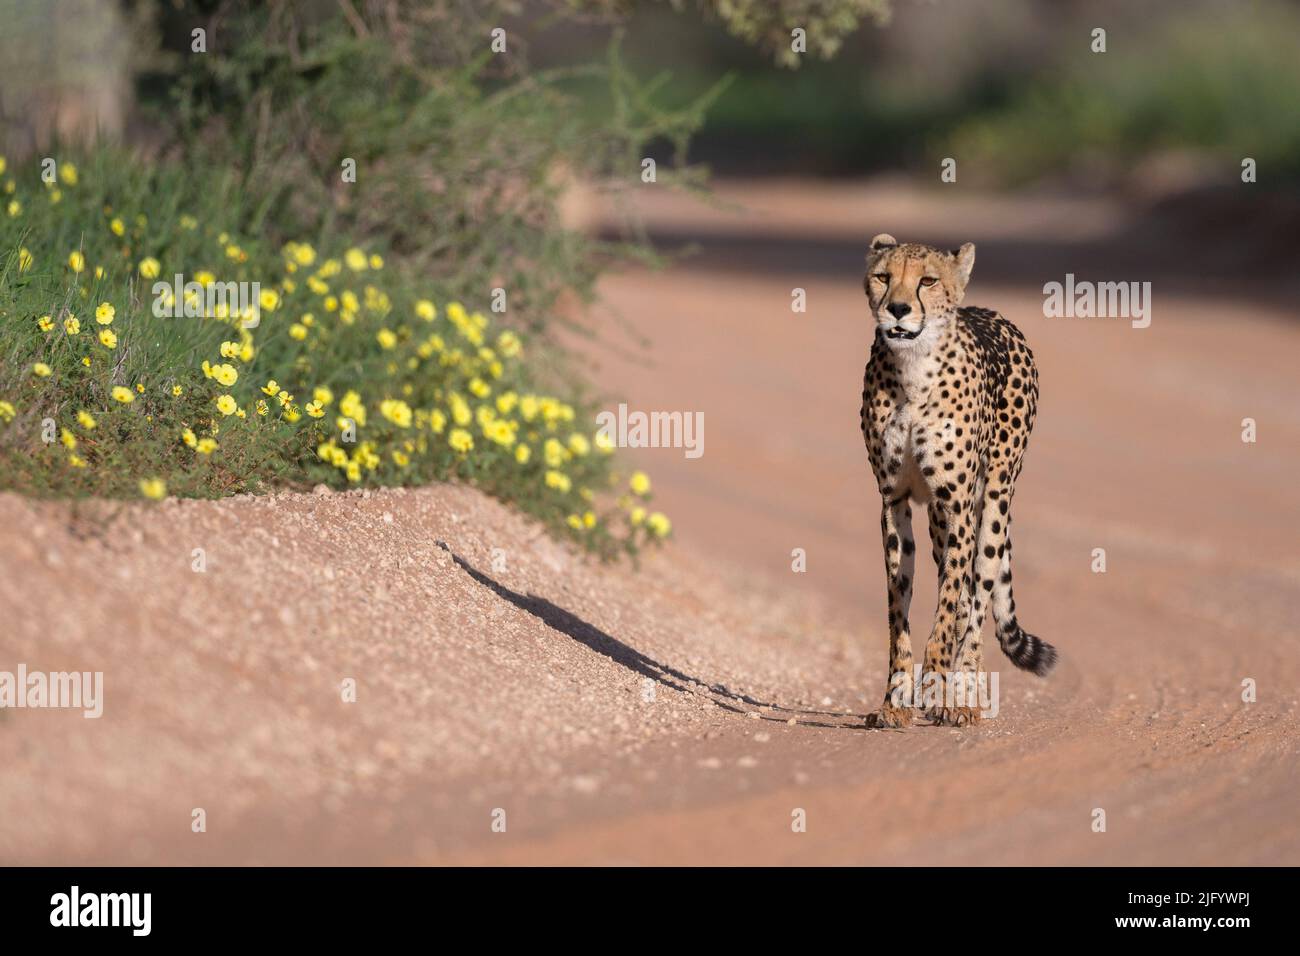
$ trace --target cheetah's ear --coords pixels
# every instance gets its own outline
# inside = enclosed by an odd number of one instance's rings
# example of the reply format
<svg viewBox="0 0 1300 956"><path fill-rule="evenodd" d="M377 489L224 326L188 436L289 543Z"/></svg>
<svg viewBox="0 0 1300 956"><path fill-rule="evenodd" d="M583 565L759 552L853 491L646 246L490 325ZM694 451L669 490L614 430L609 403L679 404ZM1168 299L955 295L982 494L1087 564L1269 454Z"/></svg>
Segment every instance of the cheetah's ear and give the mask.
<svg viewBox="0 0 1300 956"><path fill-rule="evenodd" d="M870 253L877 253L898 245L897 241L892 235L883 233L875 236L870 243Z"/></svg>
<svg viewBox="0 0 1300 956"><path fill-rule="evenodd" d="M973 243L967 242L952 252L956 267L957 275L963 290L968 283L972 272L975 259L975 247Z"/></svg>

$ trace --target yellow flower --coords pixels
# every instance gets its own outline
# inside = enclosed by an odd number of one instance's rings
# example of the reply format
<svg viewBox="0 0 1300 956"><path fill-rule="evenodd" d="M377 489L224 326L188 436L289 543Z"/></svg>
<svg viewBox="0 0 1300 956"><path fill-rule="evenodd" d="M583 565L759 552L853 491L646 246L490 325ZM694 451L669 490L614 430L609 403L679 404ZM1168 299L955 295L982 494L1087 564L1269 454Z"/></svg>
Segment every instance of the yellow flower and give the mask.
<svg viewBox="0 0 1300 956"><path fill-rule="evenodd" d="M448 441L449 445L456 451L463 453L470 451L473 447L473 438L469 432L461 428L454 428L449 434Z"/></svg>
<svg viewBox="0 0 1300 956"><path fill-rule="evenodd" d="M411 408L405 402L398 400L385 400L380 403L381 414L390 421L402 428L410 427L412 416Z"/></svg>
<svg viewBox="0 0 1300 956"><path fill-rule="evenodd" d="M278 292L273 289L268 289L260 291L259 302L262 310L269 312L274 311L279 305L281 300Z"/></svg>
<svg viewBox="0 0 1300 956"><path fill-rule="evenodd" d="M391 331L385 328L380 330L376 337L379 344L383 349L391 349L397 344L397 336Z"/></svg>
<svg viewBox="0 0 1300 956"><path fill-rule="evenodd" d="M114 320L116 313L115 307L109 303L103 301L96 309L95 316L98 323L102 325L110 325Z"/></svg>
<svg viewBox="0 0 1300 956"><path fill-rule="evenodd" d="M21 247L19 251L18 262L19 272L21 273L30 269L33 264L34 259L29 249L25 247Z"/></svg>
<svg viewBox="0 0 1300 956"><path fill-rule="evenodd" d="M224 394L216 399L216 406L223 416L227 416L234 414L237 408L237 404L233 397L228 394Z"/></svg>
<svg viewBox="0 0 1300 956"><path fill-rule="evenodd" d="M584 456L588 454L590 450L590 444L584 435L575 433L570 435L568 443L568 447L575 455Z"/></svg>
<svg viewBox="0 0 1300 956"><path fill-rule="evenodd" d="M113 234L119 237L124 236L126 229L124 222L119 218L114 217L111 221L109 225Z"/></svg>
<svg viewBox="0 0 1300 956"><path fill-rule="evenodd" d="M69 316L64 322L64 331L70 336L74 336L80 333L80 324L78 319L74 316Z"/></svg>
<svg viewBox="0 0 1300 956"><path fill-rule="evenodd" d="M95 419L88 411L80 410L76 416L79 423L86 430L92 430L96 427L97 423Z"/></svg>
<svg viewBox="0 0 1300 956"><path fill-rule="evenodd" d="M7 212L10 217L16 217L20 215L22 211L22 206L21 202L15 199L10 201L7 205Z"/></svg>
<svg viewBox="0 0 1300 956"><path fill-rule="evenodd" d="M210 455L219 447L217 442L213 439L209 437L199 439L195 448L197 453L205 455Z"/></svg>
<svg viewBox="0 0 1300 956"><path fill-rule="evenodd" d="M545 483L548 487L558 490L563 493L567 493L571 487L571 481L569 477L560 472L553 470L547 470L544 477Z"/></svg>
<svg viewBox="0 0 1300 956"><path fill-rule="evenodd" d="M642 524L646 515L646 510L639 505L632 508L629 516L632 525L637 526Z"/></svg>
<svg viewBox="0 0 1300 956"><path fill-rule="evenodd" d="M73 251L68 258L68 264L74 273L81 273L84 269L86 264L84 255L78 251Z"/></svg>
<svg viewBox="0 0 1300 956"><path fill-rule="evenodd" d="M364 252L358 248L351 248L345 253L344 260L346 264L351 270L356 272L365 271L369 266L368 260Z"/></svg>
<svg viewBox="0 0 1300 956"><path fill-rule="evenodd" d="M117 335L110 329L102 329L99 334L99 340L104 347L112 349L116 347L117 343Z"/></svg>
<svg viewBox="0 0 1300 956"><path fill-rule="evenodd" d="M69 455L68 462L71 467L78 468L82 468L86 467L86 461L74 453Z"/></svg>
<svg viewBox="0 0 1300 956"><path fill-rule="evenodd" d="M277 382L273 379L268 381L267 385L263 386L260 390L265 394L274 398L281 390Z"/></svg>
<svg viewBox="0 0 1300 956"><path fill-rule="evenodd" d="M484 382L479 378L476 377L467 384L470 392L480 399L485 398L491 393L491 387Z"/></svg>
<svg viewBox="0 0 1300 956"><path fill-rule="evenodd" d="M135 387L137 392L143 394L145 391L145 386L141 383L137 383Z"/></svg>
<svg viewBox="0 0 1300 956"><path fill-rule="evenodd" d="M191 448L195 448L197 444L197 438L194 432L189 428L185 428L182 433L182 440L185 445Z"/></svg>
<svg viewBox="0 0 1300 956"><path fill-rule="evenodd" d="M7 422L11 422L16 414L16 409L9 401L0 400L0 418Z"/></svg>
<svg viewBox="0 0 1300 956"><path fill-rule="evenodd" d="M77 440L74 434L66 428L62 428L60 436L60 442L69 450L74 450L77 446Z"/></svg>
<svg viewBox="0 0 1300 956"><path fill-rule="evenodd" d="M466 425L471 421L473 417L468 404L458 393L451 393L448 400L452 415L453 421L458 425L462 426Z"/></svg>
<svg viewBox="0 0 1300 956"><path fill-rule="evenodd" d="M447 420L445 414L440 410L435 409L430 413L429 422L431 430L436 434L441 434L445 427Z"/></svg>
<svg viewBox="0 0 1300 956"><path fill-rule="evenodd" d="M111 391L111 397L116 401L123 404L131 404L135 399L134 393L129 389L123 386L114 386Z"/></svg>
<svg viewBox="0 0 1300 956"><path fill-rule="evenodd" d="M650 514L646 520L647 527L658 537L662 538L667 536L671 530L671 523L667 517L658 511Z"/></svg>
<svg viewBox="0 0 1300 956"><path fill-rule="evenodd" d="M509 422L504 420L495 420L483 424L483 430L486 437L500 445L508 447L514 444L515 440L514 430Z"/></svg>
<svg viewBox="0 0 1300 956"><path fill-rule="evenodd" d="M156 278L160 275L161 265L157 259L152 257L145 257L139 264L138 269L140 274L143 278L150 279Z"/></svg>
<svg viewBox="0 0 1300 956"><path fill-rule="evenodd" d="M597 517L593 511L587 510L582 514L582 523L585 528L589 529L595 526L597 522Z"/></svg>
<svg viewBox="0 0 1300 956"><path fill-rule="evenodd" d="M182 386L178 384L179 385L174 385L171 391L173 396L178 396L182 395L184 390Z"/></svg>
<svg viewBox="0 0 1300 956"><path fill-rule="evenodd" d="M566 524L575 530L582 530L582 521L578 515L574 514L571 514L566 517Z"/></svg>
<svg viewBox="0 0 1300 956"><path fill-rule="evenodd" d="M543 449L543 453L546 464L551 468L555 468L563 464L569 456L559 441L553 438L548 438L544 444Z"/></svg>
<svg viewBox="0 0 1300 956"><path fill-rule="evenodd" d="M613 453L615 449L615 441L603 430L596 433L594 437L594 443L601 452L607 454Z"/></svg>
<svg viewBox="0 0 1300 956"><path fill-rule="evenodd" d="M515 454L516 461L520 464L526 464L529 460L531 456L531 451L528 445L521 444L516 447Z"/></svg>
<svg viewBox="0 0 1300 956"><path fill-rule="evenodd" d="M510 331L505 331L497 338L497 346L501 353L508 357L516 357L522 352L522 345L517 335Z"/></svg>
<svg viewBox="0 0 1300 956"><path fill-rule="evenodd" d="M234 385L238 378L238 371L228 363L212 367L212 376L221 385L227 387Z"/></svg>
<svg viewBox="0 0 1300 956"><path fill-rule="evenodd" d="M294 245L292 254L296 263L302 266L310 266L316 261L316 252L310 244L302 243Z"/></svg>
<svg viewBox="0 0 1300 956"><path fill-rule="evenodd" d="M269 409L269 407L264 399L262 399L257 401L255 408L256 411L259 416L267 416Z"/></svg>
<svg viewBox="0 0 1300 956"><path fill-rule="evenodd" d="M60 180L67 186L73 186L77 185L78 179L78 173L74 164L66 162L60 165L58 172Z"/></svg>
<svg viewBox="0 0 1300 956"><path fill-rule="evenodd" d="M400 467L404 467L409 464L409 456L397 450L393 450L391 456L395 464L396 464Z"/></svg>
<svg viewBox="0 0 1300 956"><path fill-rule="evenodd" d="M198 226L198 222L196 218L188 214L184 214L179 217L179 223L182 228L188 231L194 231Z"/></svg>
<svg viewBox="0 0 1300 956"><path fill-rule="evenodd" d="M427 322L431 322L436 318L437 312L435 304L428 300L419 300L416 304L415 309L417 316Z"/></svg>
<svg viewBox="0 0 1300 956"><path fill-rule="evenodd" d="M327 387L321 386L314 389L313 394L313 399L321 405L325 406L329 404L333 401L333 392Z"/></svg>
<svg viewBox="0 0 1300 956"><path fill-rule="evenodd" d="M162 479L156 478L150 479L142 479L139 484L140 492L147 498L154 500L160 500L166 497L166 484Z"/></svg>
<svg viewBox="0 0 1300 956"><path fill-rule="evenodd" d="M289 329L289 333L292 338L299 341L304 340L308 334L308 327L299 323L293 323Z"/></svg>
<svg viewBox="0 0 1300 956"><path fill-rule="evenodd" d="M365 426L367 417L366 409L359 394L350 389L339 402L339 410L342 416L355 421L358 426Z"/></svg>
<svg viewBox="0 0 1300 956"><path fill-rule="evenodd" d="M54 326L51 316L46 315L38 318L38 328L44 332L48 332L52 330Z"/></svg>
<svg viewBox="0 0 1300 956"><path fill-rule="evenodd" d="M644 472L636 471L630 478L629 485L632 491L639 496L643 496L649 493L651 489L651 483L649 478Z"/></svg>
<svg viewBox="0 0 1300 956"><path fill-rule="evenodd" d="M369 259L369 265L372 270L381 270L384 265L384 260L379 254L372 254Z"/></svg>
<svg viewBox="0 0 1300 956"><path fill-rule="evenodd" d="M33 365L33 373L39 377L47 377L51 375L52 371L51 367L45 363L41 362L38 362Z"/></svg>
<svg viewBox="0 0 1300 956"><path fill-rule="evenodd" d="M318 401L312 401L305 404L305 410L308 415L314 418L321 418L325 413L321 403Z"/></svg>

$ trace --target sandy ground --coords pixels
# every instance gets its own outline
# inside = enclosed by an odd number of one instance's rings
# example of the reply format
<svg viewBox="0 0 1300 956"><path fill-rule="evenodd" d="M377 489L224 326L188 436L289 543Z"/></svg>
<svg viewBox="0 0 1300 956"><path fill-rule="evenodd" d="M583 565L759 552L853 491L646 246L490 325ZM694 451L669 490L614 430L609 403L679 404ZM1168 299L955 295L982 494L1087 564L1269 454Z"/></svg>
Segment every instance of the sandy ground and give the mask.
<svg viewBox="0 0 1300 956"><path fill-rule="evenodd" d="M0 669L104 671L104 716L52 710L0 711L0 863L1300 863L1300 636L1300 511L1293 487L1300 451L1295 366L1300 330L1285 286L1203 271L1187 279L1120 203L949 201L886 183L859 187L723 184L745 212L648 205L653 228L699 241L699 255L668 273L616 275L605 283L606 302L654 345L642 353L608 323L586 349L595 378L634 409L705 412L706 454L692 461L673 448L630 453L655 476L658 502L674 519L678 541L637 570L597 565L556 544L500 504L458 487L81 508L0 497ZM1022 622L1059 648L1063 663L1046 682L1013 670L990 644L989 666L1000 670L1000 715L973 728L862 729L883 691L886 659L878 504L858 431L857 405L869 334L859 283L862 245L881 230L903 237L980 245L968 302L1000 309L1020 324L1040 359L1041 413L1016 496L1016 598ZM1153 280L1153 324L1139 331L1122 320L1043 319L1041 284L1072 270L1083 278ZM912 631L927 634L935 588L920 556ZM807 289L808 312L791 313L792 288ZM1241 442L1242 418L1257 419L1258 442ZM791 549L806 549L807 573L791 572ZM1106 549L1106 573L1092 571L1095 548ZM1257 701L1242 702L1244 679L1257 682ZM207 832L192 832L194 809L204 810ZM206 572L192 570L194 548L204 549Z"/></svg>

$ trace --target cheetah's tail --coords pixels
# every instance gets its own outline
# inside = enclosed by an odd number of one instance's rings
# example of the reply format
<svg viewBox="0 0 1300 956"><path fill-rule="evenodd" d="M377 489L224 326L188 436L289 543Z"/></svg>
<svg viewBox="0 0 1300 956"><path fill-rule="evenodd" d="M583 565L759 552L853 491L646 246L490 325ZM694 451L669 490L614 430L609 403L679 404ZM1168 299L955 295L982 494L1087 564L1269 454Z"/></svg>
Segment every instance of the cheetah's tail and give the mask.
<svg viewBox="0 0 1300 956"><path fill-rule="evenodd" d="M1047 676L1057 663L1058 655L1054 646L1025 631L1013 620L1011 627L1006 629L998 627L998 641L1002 650L1016 667L1030 671L1041 677Z"/></svg>

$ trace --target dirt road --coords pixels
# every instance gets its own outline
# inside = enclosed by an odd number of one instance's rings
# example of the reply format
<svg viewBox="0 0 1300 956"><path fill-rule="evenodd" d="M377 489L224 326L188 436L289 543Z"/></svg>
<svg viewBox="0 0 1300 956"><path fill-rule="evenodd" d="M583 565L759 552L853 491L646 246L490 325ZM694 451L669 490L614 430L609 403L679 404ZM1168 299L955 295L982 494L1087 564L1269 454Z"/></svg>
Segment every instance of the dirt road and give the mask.
<svg viewBox="0 0 1300 956"><path fill-rule="evenodd" d="M743 214L654 205L652 227L700 241L700 256L664 275L627 274L606 281L606 300L654 343L648 358L611 332L588 347L597 380L634 409L705 412L705 455L692 461L673 448L631 453L652 472L679 539L640 571L591 565L506 509L463 487L130 506L111 520L0 495L0 669L104 671L104 716L49 710L0 711L0 863L1300 863L1300 562L1294 477L1300 464L1299 323L1277 286L1207 272L1187 280L1115 204L940 200L889 184L837 189L741 184L722 191L750 209ZM863 730L884 689L885 635L878 507L855 417L869 334L860 288L861 245L875 233L980 246L968 302L999 309L1019 323L1039 358L1041 411L1016 498L1016 597L1021 621L1058 647L1063 663L1047 682L1015 671L989 645L1000 676L1000 715L972 729ZM1152 322L1043 318L1041 285L1071 270L1088 279L1153 281ZM935 589L919 558L912 631L926 634ZM808 312L791 312L792 289L807 291ZM807 573L791 571L793 548L806 549ZM1258 441L1242 442L1242 419L1257 421Z"/></svg>

